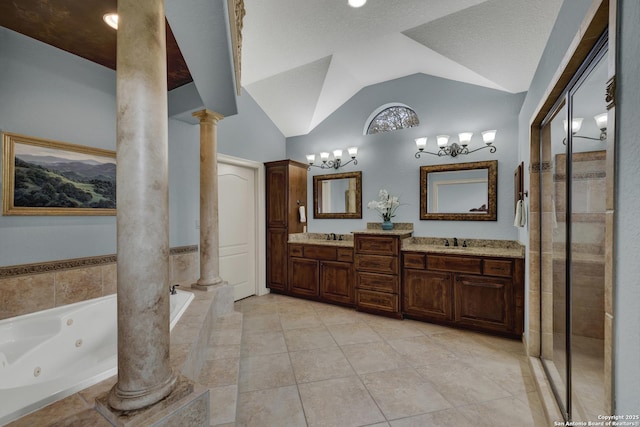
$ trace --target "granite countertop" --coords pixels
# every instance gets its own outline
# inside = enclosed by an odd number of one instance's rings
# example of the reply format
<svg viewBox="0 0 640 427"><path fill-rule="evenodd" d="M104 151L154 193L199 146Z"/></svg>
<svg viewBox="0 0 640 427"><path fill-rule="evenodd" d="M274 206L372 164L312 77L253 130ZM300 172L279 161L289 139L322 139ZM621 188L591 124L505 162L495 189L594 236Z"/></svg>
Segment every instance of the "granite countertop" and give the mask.
<svg viewBox="0 0 640 427"><path fill-rule="evenodd" d="M347 247L352 248L354 244L353 239L353 235L349 234L337 234L337 239L342 235L342 240L327 240L327 233L298 233L294 234L290 234L289 237L288 243L321 245L328 246Z"/></svg>
<svg viewBox="0 0 640 427"><path fill-rule="evenodd" d="M525 247L516 241L502 240L467 239L458 239L459 243L457 247L453 246L453 240L449 239L450 246L444 246L444 238L414 237L403 241L402 251L411 251L435 253L458 255L467 255L518 258L525 258ZM467 241L467 247L461 247L465 240Z"/></svg>
<svg viewBox="0 0 640 427"><path fill-rule="evenodd" d="M453 246L453 239L449 239L450 246L444 246L445 238L423 237L411 237L413 230L404 228L391 230L388 231L374 228L369 228L365 230L360 230L347 234L337 234L338 239L341 235L343 240L327 240L327 233L300 233L290 234L288 242L296 244L305 244L352 248L354 244L354 234L365 234L399 236L402 238L402 251L411 251L456 255L485 256L511 258L525 258L525 246L516 241L503 240L469 239L458 238L459 246ZM465 239L468 247L461 247Z"/></svg>

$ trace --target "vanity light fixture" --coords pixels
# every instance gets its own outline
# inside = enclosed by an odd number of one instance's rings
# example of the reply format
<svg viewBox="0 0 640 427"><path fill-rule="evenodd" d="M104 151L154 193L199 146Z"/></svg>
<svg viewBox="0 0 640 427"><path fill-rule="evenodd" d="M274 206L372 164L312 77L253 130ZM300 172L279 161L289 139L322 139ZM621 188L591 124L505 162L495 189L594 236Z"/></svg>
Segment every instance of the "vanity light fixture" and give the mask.
<svg viewBox="0 0 640 427"><path fill-rule="evenodd" d="M333 151L333 160L330 159L330 152L320 152L320 159L322 162L319 166L314 164L315 160L315 154L310 154L306 155L307 160L309 165L308 170L310 170L312 166L317 167L324 169L332 168L337 169L348 164L353 162L355 166L358 162L356 158L357 154L357 147L349 147L347 150L348 154L352 159L342 164L342 158L343 150L337 149Z"/></svg>
<svg viewBox="0 0 640 427"><path fill-rule="evenodd" d="M600 133L599 137L592 137L580 135L577 135L581 128L583 120L583 118L572 118L572 137L590 140L599 141L605 142L607 138L607 129L608 113L604 112L593 117L596 123L596 126L600 129ZM563 125L565 133L566 133L568 125L567 119L563 120ZM566 145L566 136L563 140L563 145Z"/></svg>
<svg viewBox="0 0 640 427"><path fill-rule="evenodd" d="M436 138L438 148L437 152L426 151L427 137L416 138L415 141L418 150L415 154L415 158L420 158L422 154L428 154L440 156L447 156L456 157L459 155L466 155L489 147L491 153L495 153L498 149L492 145L495 139L496 130L488 130L481 133L485 144L486 145L473 150L469 150L468 146L471 140L473 133L471 132L463 132L458 135L458 142L454 142L449 145L449 135L438 135Z"/></svg>
<svg viewBox="0 0 640 427"><path fill-rule="evenodd" d="M116 30L118 29L118 17L117 13L108 13L104 15L103 16L103 21L112 28Z"/></svg>

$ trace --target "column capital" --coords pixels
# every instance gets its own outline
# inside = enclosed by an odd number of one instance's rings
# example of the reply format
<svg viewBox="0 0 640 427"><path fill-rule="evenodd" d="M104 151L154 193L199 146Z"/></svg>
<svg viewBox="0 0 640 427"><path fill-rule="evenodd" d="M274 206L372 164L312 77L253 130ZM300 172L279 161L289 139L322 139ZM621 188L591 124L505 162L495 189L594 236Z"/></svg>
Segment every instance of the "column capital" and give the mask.
<svg viewBox="0 0 640 427"><path fill-rule="evenodd" d="M198 118L201 123L206 122L211 122L215 123L223 119L224 117L223 115L207 109L205 109L192 113L192 116Z"/></svg>

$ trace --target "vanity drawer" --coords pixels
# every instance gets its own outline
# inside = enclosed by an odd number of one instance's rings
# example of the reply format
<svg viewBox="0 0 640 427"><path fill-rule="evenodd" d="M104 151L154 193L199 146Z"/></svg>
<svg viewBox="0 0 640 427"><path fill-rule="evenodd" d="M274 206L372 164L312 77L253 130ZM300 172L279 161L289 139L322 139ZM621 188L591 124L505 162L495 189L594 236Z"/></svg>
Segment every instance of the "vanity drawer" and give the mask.
<svg viewBox="0 0 640 427"><path fill-rule="evenodd" d="M390 274L398 274L398 257L394 256L372 255L358 255L355 259L355 269L361 271L366 271Z"/></svg>
<svg viewBox="0 0 640 427"><path fill-rule="evenodd" d="M337 251L337 260L340 261L349 262L353 262L354 258L353 249L349 248L338 248Z"/></svg>
<svg viewBox="0 0 640 427"><path fill-rule="evenodd" d="M319 260L336 260L336 250L337 248L329 246L314 246L308 245L304 247L304 257L307 258Z"/></svg>
<svg viewBox="0 0 640 427"><path fill-rule="evenodd" d="M431 270L449 271L481 274L482 270L482 259L478 258L434 255L429 255L427 258L427 268Z"/></svg>
<svg viewBox="0 0 640 427"><path fill-rule="evenodd" d="M484 259L483 262L483 274L486 275L506 277L511 277L513 270L513 264L512 260L506 260Z"/></svg>
<svg viewBox="0 0 640 427"><path fill-rule="evenodd" d="M302 245L294 245L290 244L289 247L289 256L299 257L303 257L303 249Z"/></svg>
<svg viewBox="0 0 640 427"><path fill-rule="evenodd" d="M393 236L356 236L355 242L355 251L359 253L388 255L398 255L398 239Z"/></svg>
<svg viewBox="0 0 640 427"><path fill-rule="evenodd" d="M357 272L357 278L356 287L360 289L368 289L383 292L394 293L398 293L399 287L399 281L398 276L387 275L372 273Z"/></svg>
<svg viewBox="0 0 640 427"><path fill-rule="evenodd" d="M358 308L370 309L388 312L399 312L398 296L395 294L384 293L367 290L356 290L356 303Z"/></svg>
<svg viewBox="0 0 640 427"><path fill-rule="evenodd" d="M418 269L426 269L426 253L406 253L406 251L403 255L403 265L405 268Z"/></svg>

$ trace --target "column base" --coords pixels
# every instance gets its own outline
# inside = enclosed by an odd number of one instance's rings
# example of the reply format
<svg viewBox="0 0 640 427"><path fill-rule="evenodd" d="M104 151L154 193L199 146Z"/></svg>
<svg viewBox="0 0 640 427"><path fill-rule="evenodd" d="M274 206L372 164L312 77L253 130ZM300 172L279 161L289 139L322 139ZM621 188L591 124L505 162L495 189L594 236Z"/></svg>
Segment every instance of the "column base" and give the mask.
<svg viewBox="0 0 640 427"><path fill-rule="evenodd" d="M209 292L215 292L213 299L213 308L214 318L234 311L234 287L224 280L220 284L212 286L201 287L197 284L193 284L191 288L202 290Z"/></svg>
<svg viewBox="0 0 640 427"><path fill-rule="evenodd" d="M137 410L154 404L171 394L176 385L177 377L172 371L171 374L162 384L158 384L154 389L131 392L123 391L118 388L118 383L112 388L108 396L108 403L114 410L127 411Z"/></svg>
<svg viewBox="0 0 640 427"><path fill-rule="evenodd" d="M192 288L205 291L209 291L213 290L217 286L228 284L221 277L217 277L213 279L200 279L195 283L191 285Z"/></svg>
<svg viewBox="0 0 640 427"><path fill-rule="evenodd" d="M96 399L96 410L114 426L120 427L141 426L164 426L171 425L207 427L210 425L210 406L209 390L192 382L180 374L173 390L167 397L154 404L141 409L125 411L115 409L109 406L110 393L101 396Z"/></svg>

